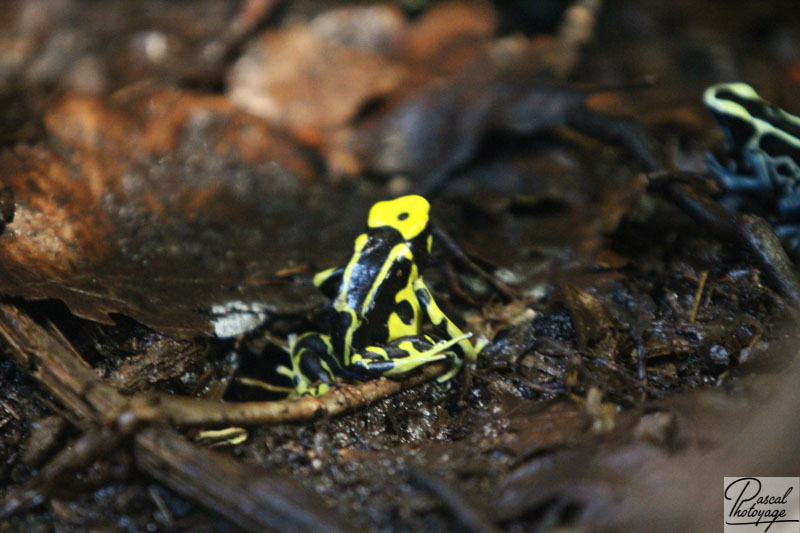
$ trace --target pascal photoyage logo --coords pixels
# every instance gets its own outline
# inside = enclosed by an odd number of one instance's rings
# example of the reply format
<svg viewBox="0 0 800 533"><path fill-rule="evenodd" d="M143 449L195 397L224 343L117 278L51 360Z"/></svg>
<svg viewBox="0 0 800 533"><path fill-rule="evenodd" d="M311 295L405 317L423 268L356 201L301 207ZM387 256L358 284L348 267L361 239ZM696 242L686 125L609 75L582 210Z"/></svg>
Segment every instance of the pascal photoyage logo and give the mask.
<svg viewBox="0 0 800 533"><path fill-rule="evenodd" d="M724 533L768 532L773 533L800 533L800 477L724 477Z"/></svg>

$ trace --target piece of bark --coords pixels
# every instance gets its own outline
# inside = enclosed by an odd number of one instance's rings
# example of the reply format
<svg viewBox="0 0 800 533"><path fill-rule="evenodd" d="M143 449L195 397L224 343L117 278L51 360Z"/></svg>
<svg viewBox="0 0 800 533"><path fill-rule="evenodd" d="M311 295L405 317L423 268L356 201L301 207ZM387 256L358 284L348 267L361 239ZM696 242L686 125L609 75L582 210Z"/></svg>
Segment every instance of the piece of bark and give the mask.
<svg viewBox="0 0 800 533"><path fill-rule="evenodd" d="M216 511L249 531L300 531L339 532L354 531L316 495L287 479L279 477L258 466L241 463L219 453L194 446L173 431L157 427L144 429L136 435L134 448L137 465L160 481L188 498Z"/></svg>
<svg viewBox="0 0 800 533"><path fill-rule="evenodd" d="M110 376L110 380L117 390L127 393L138 392L158 382L181 375L204 356L196 344L174 340L168 337L158 337L153 341L144 345L142 352L126 359L114 373Z"/></svg>
<svg viewBox="0 0 800 533"><path fill-rule="evenodd" d="M754 215L740 213L727 209L718 203L699 193L690 186L680 182L681 176L676 176L676 182L668 185L663 191L669 198L700 225L721 238L735 242L751 257L758 263L770 284L782 295L795 311L800 310L800 278L775 233L765 220Z"/></svg>
<svg viewBox="0 0 800 533"><path fill-rule="evenodd" d="M76 353L62 336L51 331L35 322L32 318L19 308L11 304L0 304L0 333L13 348L12 353L20 365L24 368L52 394L84 423L88 426L95 422L101 421L107 416L120 413L128 402L112 388L105 384L87 363Z"/></svg>
<svg viewBox="0 0 800 533"><path fill-rule="evenodd" d="M283 529L307 531L313 528L328 531L345 531L335 513L318 500L315 494L299 486L295 487L283 477L264 472L253 481L247 490L231 490L236 486L247 486L242 480L252 479L253 466L244 466L232 458L216 454L212 456L188 443L183 443L178 435L162 427L141 430L136 421L128 425L116 425L119 414L127 411L128 399L106 384L72 348L61 335L40 325L21 309L8 302L0 305L0 333L10 345L12 356L38 381L80 419L81 425L89 430L71 447L64 450L42 469L40 474L19 490L13 491L0 508L0 516L6 516L43 503L66 474L87 465L124 441L131 433L136 432L136 457L142 462L139 466L157 477L173 490L198 499L199 503L219 512L228 519L251 530ZM242 493L252 492L247 500L242 499Z"/></svg>

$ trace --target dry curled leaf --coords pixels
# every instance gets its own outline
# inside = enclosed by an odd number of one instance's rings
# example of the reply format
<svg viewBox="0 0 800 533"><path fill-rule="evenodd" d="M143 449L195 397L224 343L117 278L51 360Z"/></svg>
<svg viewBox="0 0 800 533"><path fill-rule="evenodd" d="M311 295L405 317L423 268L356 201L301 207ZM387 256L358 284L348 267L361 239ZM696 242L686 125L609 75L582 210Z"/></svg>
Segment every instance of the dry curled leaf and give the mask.
<svg viewBox="0 0 800 533"><path fill-rule="evenodd" d="M497 16L491 4L479 2L444 2L429 9L419 20L408 23L399 11L389 6L348 7L322 13L309 22L267 32L247 49L230 71L228 95L239 106L287 128L303 142L320 148L333 176L371 171L383 174L408 173L420 181L437 179L472 158L488 131L495 129L527 134L563 121L565 113L583 102L584 92L543 84L543 73L550 70L557 40L530 40L524 37L496 38Z"/></svg>
<svg viewBox="0 0 800 533"><path fill-rule="evenodd" d="M372 7L350 12L347 20L342 21L346 14L341 12L331 21L331 15L323 14L308 25L292 27L281 31L268 33L249 46L244 56L237 61L230 73L229 98L242 108L286 127L299 138L310 144L318 144L326 129L342 126L353 117L366 102L386 95L397 87L404 75L403 67L375 50L384 41L391 41L405 21L391 8ZM372 28L374 33L366 35L358 20L368 23L381 22L381 26ZM347 33L341 23L351 30Z"/></svg>
<svg viewBox="0 0 800 533"><path fill-rule="evenodd" d="M350 218L337 217L338 224L329 223L330 214L319 216L322 197L299 189L312 170L297 148L261 119L237 110L224 98L172 91L144 91L119 94L111 100L68 96L45 113L48 142L4 152L0 158L4 185L13 191L15 216L0 237L1 291L14 296L62 299L77 315L108 323L110 313L123 313L157 329L184 336L214 331L213 309L233 304L258 309L259 320L248 322L252 328L271 313L290 312L319 304L322 299L311 286L274 274L296 264L325 260L325 251L338 252L338 245L357 231L368 201L350 193L344 199L359 205ZM324 244L316 246L318 236Z"/></svg>

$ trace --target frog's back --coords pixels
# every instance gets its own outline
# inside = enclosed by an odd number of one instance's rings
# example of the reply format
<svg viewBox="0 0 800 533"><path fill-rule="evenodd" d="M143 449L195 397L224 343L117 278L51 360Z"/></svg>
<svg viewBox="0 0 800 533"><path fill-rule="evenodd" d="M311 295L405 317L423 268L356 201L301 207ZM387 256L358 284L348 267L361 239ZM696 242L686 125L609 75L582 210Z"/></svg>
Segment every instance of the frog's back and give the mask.
<svg viewBox="0 0 800 533"><path fill-rule="evenodd" d="M361 246L356 246L356 250L345 270L338 294L334 302L334 312L332 328L334 346L345 353L349 345L351 350L358 350L370 344L386 342L389 338L388 318L396 307L395 298L398 292L408 285L409 278L414 270L413 265L413 257L405 242L389 228L381 228L368 232Z"/></svg>

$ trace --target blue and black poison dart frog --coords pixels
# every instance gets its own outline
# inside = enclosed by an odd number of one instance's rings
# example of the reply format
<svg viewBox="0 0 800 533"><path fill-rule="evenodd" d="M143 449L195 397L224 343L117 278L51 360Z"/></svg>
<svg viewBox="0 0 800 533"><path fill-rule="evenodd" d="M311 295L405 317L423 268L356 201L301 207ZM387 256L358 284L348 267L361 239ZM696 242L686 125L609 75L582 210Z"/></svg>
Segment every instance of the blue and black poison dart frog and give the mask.
<svg viewBox="0 0 800 533"><path fill-rule="evenodd" d="M751 86L743 83L724 83L709 87L704 94L704 103L711 111L724 133L732 161L730 166L724 166L714 156L709 156L709 166L727 192L756 199L781 217L775 229L778 235L800 242L800 152L800 118L774 106L760 97Z"/></svg>
<svg viewBox="0 0 800 533"><path fill-rule="evenodd" d="M422 271L429 259L432 243L428 201L421 196L411 195L374 204L369 213L366 232L356 237L353 255L345 266L326 270L314 276L314 284L332 300L330 335L310 331L290 341L291 366L282 366L277 371L292 380L295 394L323 395L337 377L365 380L382 376L399 377L433 361L450 360L453 369L440 379L448 379L457 373L464 361L475 361L482 345L474 346L469 339L440 309L423 279ZM421 332L426 317L442 341L438 342Z"/></svg>

